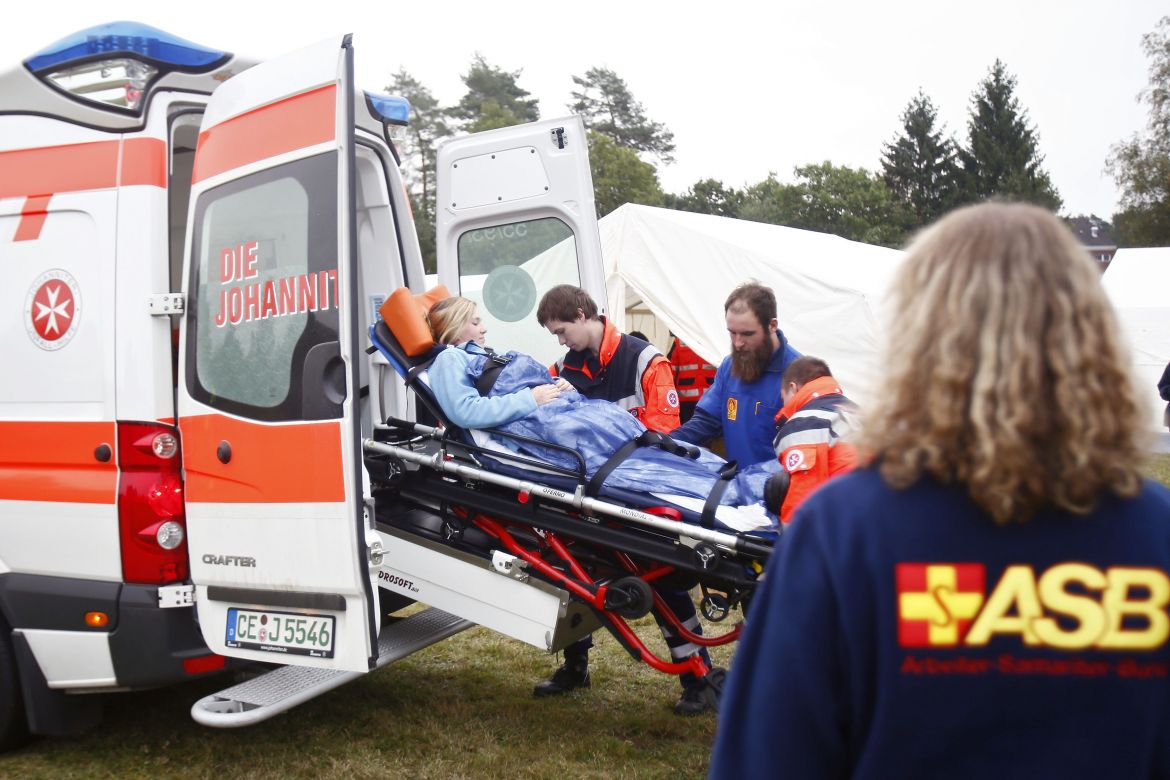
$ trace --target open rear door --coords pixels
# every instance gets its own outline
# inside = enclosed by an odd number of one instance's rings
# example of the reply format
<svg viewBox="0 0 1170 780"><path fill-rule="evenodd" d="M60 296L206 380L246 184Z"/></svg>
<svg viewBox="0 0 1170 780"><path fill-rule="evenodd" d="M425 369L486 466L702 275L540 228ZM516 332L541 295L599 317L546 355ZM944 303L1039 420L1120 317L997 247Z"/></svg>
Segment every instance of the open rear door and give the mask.
<svg viewBox="0 0 1170 780"><path fill-rule="evenodd" d="M483 132L449 141L440 148L437 160L437 245L439 278L448 288L476 301L494 346L529 353L549 365L565 352L556 339L538 327L534 311L545 291L558 284L581 285L604 310L606 300L603 271L585 129L580 118L575 116Z"/></svg>
<svg viewBox="0 0 1170 780"><path fill-rule="evenodd" d="M356 284L352 246L353 130L352 48L348 37L330 40L245 71L218 88L207 107L195 155L186 266L187 308L181 330L178 411L182 442L190 555L199 621L207 645L217 653L265 661L353 671L369 670L378 645L367 549L375 537L363 519L357 411L359 342L354 307Z"/></svg>

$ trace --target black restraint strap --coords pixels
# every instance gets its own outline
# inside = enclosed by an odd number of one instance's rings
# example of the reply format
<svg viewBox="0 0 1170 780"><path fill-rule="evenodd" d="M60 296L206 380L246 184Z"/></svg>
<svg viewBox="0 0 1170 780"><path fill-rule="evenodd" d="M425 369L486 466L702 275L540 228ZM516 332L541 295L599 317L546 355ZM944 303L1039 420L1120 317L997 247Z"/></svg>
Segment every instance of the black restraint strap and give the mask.
<svg viewBox="0 0 1170 780"><path fill-rule="evenodd" d="M488 359L483 371L476 381L476 388L480 395L486 397L493 387L500 373L512 360L509 356L499 354L487 348Z"/></svg>
<svg viewBox="0 0 1170 780"><path fill-rule="evenodd" d="M638 447L657 446L665 451L680 457L697 459L701 453L698 448L685 443L676 441L666 434L647 429L640 435L621 446L597 471L586 486L586 495L596 497L605 481L613 470L625 460Z"/></svg>
<svg viewBox="0 0 1170 780"><path fill-rule="evenodd" d="M646 430L639 436L628 441L615 451L597 471L586 486L586 495L592 497L597 496L604 482L616 467L638 448L644 446L650 446L659 442L662 437L659 433L650 430Z"/></svg>
<svg viewBox="0 0 1170 780"><path fill-rule="evenodd" d="M417 378L420 373L428 369L433 362L437 353L430 355L425 361L416 364L408 370L404 379L407 385L412 384Z"/></svg>
<svg viewBox="0 0 1170 780"><path fill-rule="evenodd" d="M706 500L700 518L700 523L704 528L714 529L715 512L727 487L738 471L737 462L731 461L724 465L719 472L718 478Z"/></svg>

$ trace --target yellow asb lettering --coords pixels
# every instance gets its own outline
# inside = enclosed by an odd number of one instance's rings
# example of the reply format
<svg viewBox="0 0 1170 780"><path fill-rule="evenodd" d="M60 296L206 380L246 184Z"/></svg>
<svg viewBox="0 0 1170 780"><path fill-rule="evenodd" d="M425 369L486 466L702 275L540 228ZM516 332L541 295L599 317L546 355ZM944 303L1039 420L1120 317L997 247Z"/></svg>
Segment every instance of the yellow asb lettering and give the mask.
<svg viewBox="0 0 1170 780"><path fill-rule="evenodd" d="M1164 572L1156 569L1118 567L1107 570L1107 584L1102 600L1108 623L1107 631L1098 646L1105 649L1149 649L1162 646L1170 635L1170 622L1165 609L1170 600L1170 580ZM1122 623L1126 617L1137 618L1142 626L1123 628Z"/></svg>
<svg viewBox="0 0 1170 780"><path fill-rule="evenodd" d="M1016 565L1008 567L966 636L966 645L985 646L995 634L1019 634L1027 645L1035 645L1041 643L1031 626L1034 621L1044 615L1038 596L1034 572L1030 566Z"/></svg>
<svg viewBox="0 0 1170 780"><path fill-rule="evenodd" d="M1017 635L1028 646L1040 645L1063 649L1147 650L1161 647L1170 637L1170 615L1166 612L1170 599L1170 576L1158 569L1117 567L1104 570L1082 563L1065 563L1051 567L1038 579L1030 566L1016 565L1007 568L967 633L964 643L969 646L984 646L996 635ZM1074 583L1081 592L1069 592Z"/></svg>
<svg viewBox="0 0 1170 780"><path fill-rule="evenodd" d="M1039 599L1048 610L1077 620L1077 627L1071 630L1063 630L1056 618L1042 617L1034 621L1033 628L1038 639L1045 645L1065 649L1076 649L1089 647L1099 639L1106 629L1106 613L1095 597L1068 593L1067 586L1073 582L1079 583L1088 591L1099 591L1106 587L1106 576L1093 566L1076 563L1067 563L1050 568L1039 580Z"/></svg>

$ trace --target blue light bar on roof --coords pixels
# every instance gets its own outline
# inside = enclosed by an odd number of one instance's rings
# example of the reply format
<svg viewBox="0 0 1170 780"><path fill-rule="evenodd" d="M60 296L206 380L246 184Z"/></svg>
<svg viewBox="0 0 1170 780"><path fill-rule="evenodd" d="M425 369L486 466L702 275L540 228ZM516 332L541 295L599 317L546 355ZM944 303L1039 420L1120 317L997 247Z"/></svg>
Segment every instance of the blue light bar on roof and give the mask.
<svg viewBox="0 0 1170 780"><path fill-rule="evenodd" d="M407 99L399 96L394 96L365 92L367 100L372 110L382 119L391 124L404 126L408 124L410 111L410 104Z"/></svg>
<svg viewBox="0 0 1170 780"><path fill-rule="evenodd" d="M26 59L24 63L34 74L97 57L110 58L127 56L151 60L178 70L198 71L204 69L229 56L230 53L203 47L147 25L135 22L119 21L82 30L58 41Z"/></svg>

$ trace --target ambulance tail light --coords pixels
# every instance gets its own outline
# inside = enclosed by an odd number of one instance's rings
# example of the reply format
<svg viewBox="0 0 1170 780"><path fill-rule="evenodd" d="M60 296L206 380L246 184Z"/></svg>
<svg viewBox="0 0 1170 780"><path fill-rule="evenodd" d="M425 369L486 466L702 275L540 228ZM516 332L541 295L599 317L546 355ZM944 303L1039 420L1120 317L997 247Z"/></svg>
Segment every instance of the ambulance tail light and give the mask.
<svg viewBox="0 0 1170 780"><path fill-rule="evenodd" d="M120 423L118 427L118 448L119 478L118 507L123 576L124 581L145 584L164 584L188 579L188 567L182 479L178 454L178 434L172 427L154 423Z"/></svg>

